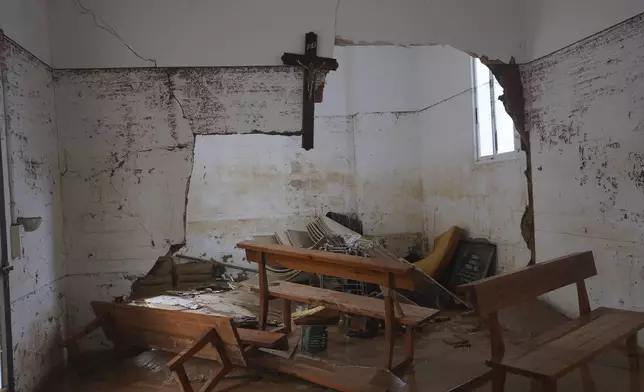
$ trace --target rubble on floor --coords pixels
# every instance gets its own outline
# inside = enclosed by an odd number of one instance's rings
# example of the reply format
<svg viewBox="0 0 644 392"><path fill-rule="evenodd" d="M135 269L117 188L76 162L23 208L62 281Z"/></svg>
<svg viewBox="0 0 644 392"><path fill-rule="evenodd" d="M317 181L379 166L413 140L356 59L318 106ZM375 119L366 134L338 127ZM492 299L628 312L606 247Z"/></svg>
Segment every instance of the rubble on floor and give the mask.
<svg viewBox="0 0 644 392"><path fill-rule="evenodd" d="M434 391L447 391L456 386L487 371L484 361L488 358L490 349L487 334L487 326L472 315L449 312L443 318L431 324L418 335L417 355L414 365L403 377L411 392ZM56 374L44 383L43 392L95 392L177 392L177 386L170 371L159 364L173 354L159 354L152 357L147 353L125 359L116 357L114 351L83 354L64 371ZM512 329L504 331L506 335L512 336L512 345L517 345L561 320L562 316L540 301L535 301L526 305L504 312L501 319L511 321ZM378 365L381 346L374 341L348 338L335 328L330 328L329 348L318 356L318 360L331 363L340 359L360 366ZM628 390L628 365L621 354L615 350L601 356L589 366L596 380L598 392ZM256 369L246 383L234 389L240 392L275 392L289 390L322 392L326 389L290 376ZM186 365L188 377L195 382L195 388L199 388L208 377L212 366L212 362L193 358ZM583 392L578 373L572 373L561 380L560 390L571 392ZM523 392L531 390L530 382L521 377L509 375L506 392ZM461 335L468 339L470 347L455 347L445 342L453 335ZM256 301L251 307L257 307L256 296L241 293L237 302ZM535 318L525 318L530 314L538 314L541 322L535 323ZM217 294L234 299L230 292ZM486 385L475 391L488 391L490 387ZM396 353L403 349L400 345L396 345ZM240 373L236 376L248 377Z"/></svg>
<svg viewBox="0 0 644 392"><path fill-rule="evenodd" d="M386 249L382 241L362 235L362 226L357 218L332 213L331 218L319 217L311 219L305 231L287 230L283 233L255 235L256 244L284 244L284 237L292 247L379 259L395 270L413 271L413 283L407 283L416 290L388 289L381 280L356 280L317 274L266 264L268 282L282 281L303 283L320 288L320 293L310 297L314 303L329 293L342 292L347 302L363 297L392 299L401 324L387 332L388 339L394 334L413 335L422 328L421 340L429 346L439 345L450 350L472 350L483 344L480 322L464 323L465 316L457 316L468 306L438 281L453 283L453 277L468 278L473 276L472 268L478 261L461 247L464 232L456 227L436 239L434 252L427 257L417 249L409 254L419 262L415 265ZM271 309L266 324L262 324L257 297L249 293L246 288L262 289L257 277L244 271L231 275L223 262L169 254L159 258L148 274L134 283L130 301L121 305L93 304L99 322L105 317L97 309L111 317L121 313L119 336L132 335L134 340L146 346L168 349L171 341L174 348L187 347L181 334L181 325L178 329L159 318L155 337L146 335L145 320L122 324L123 318L164 317L188 322L192 318L178 315L188 312L208 316L193 322L212 324L209 331L216 331L221 316L229 317L243 340L254 329L280 325L280 317L285 309ZM403 381L390 372L386 376L364 372L383 368L374 362L374 357L382 356L383 341L372 346L367 342L383 340L384 327L383 319L394 320L390 314L381 309L387 301L370 299L366 302L359 300L350 307L332 307L329 302L317 307L294 303L295 312L288 308L283 326L288 334L295 325L287 351L270 346L255 347L268 356L261 360L262 366L312 380L319 380L319 374L308 378L297 371L292 372L290 362L277 363L294 358L323 361L322 369L332 367L339 377L357 365L368 381L385 377L396 390L405 391L414 383ZM138 356L134 364L157 373L169 359L163 351L153 350ZM424 326L438 311L417 306L416 302L430 308L440 304L463 305L453 316L438 318L428 326ZM400 362L401 370L410 365L413 358L405 347L405 361ZM416 310L427 313L417 326L413 315ZM118 343L113 332L106 331L111 341ZM241 290L236 283L252 275L245 281ZM454 271L455 265L470 271ZM342 390L358 390L357 384ZM150 312L135 307L158 309ZM216 354L208 354L205 358L218 358ZM344 314L352 308L357 314ZM187 381L177 374L183 386ZM187 350L194 356L201 351ZM161 329L163 322L171 329ZM343 223L355 228L358 232L346 227ZM282 246L288 255L293 252ZM239 341L235 350L242 350ZM139 333L132 328L144 328ZM226 350L232 349L228 340ZM389 351L390 370L392 357ZM204 381L192 377L192 381Z"/></svg>

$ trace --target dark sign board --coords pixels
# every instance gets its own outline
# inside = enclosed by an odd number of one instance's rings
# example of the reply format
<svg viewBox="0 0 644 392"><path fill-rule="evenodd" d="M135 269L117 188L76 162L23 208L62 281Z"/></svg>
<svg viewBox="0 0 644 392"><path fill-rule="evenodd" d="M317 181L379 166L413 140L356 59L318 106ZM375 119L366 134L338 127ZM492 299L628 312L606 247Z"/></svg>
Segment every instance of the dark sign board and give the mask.
<svg viewBox="0 0 644 392"><path fill-rule="evenodd" d="M458 245L455 255L450 264L450 273L447 280L447 288L454 288L460 285L479 280L487 277L494 262L496 257L496 245L483 240L461 240Z"/></svg>

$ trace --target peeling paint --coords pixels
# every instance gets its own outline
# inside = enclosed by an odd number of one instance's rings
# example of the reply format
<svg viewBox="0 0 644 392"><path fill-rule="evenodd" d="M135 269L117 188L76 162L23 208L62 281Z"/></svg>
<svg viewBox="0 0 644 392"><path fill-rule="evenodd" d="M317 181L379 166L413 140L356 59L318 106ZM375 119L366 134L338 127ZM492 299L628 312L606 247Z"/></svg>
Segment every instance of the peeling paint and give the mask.
<svg viewBox="0 0 644 392"><path fill-rule="evenodd" d="M10 276L12 327L15 391L20 392L31 391L54 368L63 362L63 351L58 345L65 320L64 311L64 291L61 286L65 270L62 248L62 218L60 180L54 94L51 69L39 60L9 39L3 39L0 31L0 62L2 90L0 114L5 121L0 126L1 133L7 127L7 146L9 154L9 174L12 203L11 208L15 216L42 216L42 226L36 231L22 236L23 256L12 261L14 269Z"/></svg>
<svg viewBox="0 0 644 392"><path fill-rule="evenodd" d="M644 235L642 198L644 191L643 177L644 136L639 130L644 120L641 108L644 100L644 14L521 68L527 95L526 116L533 144L533 164L543 169L534 173L536 245L540 260L580 251L593 250L600 276L589 281L590 298L593 306L606 306L637 310L644 309L644 286L639 283L644 255ZM570 315L576 312L576 295L571 292L548 294L549 300Z"/></svg>
<svg viewBox="0 0 644 392"><path fill-rule="evenodd" d="M531 254L530 260L527 265L535 264L536 260L535 229L534 222L534 198L532 164L532 154L530 132L526 126L525 111L524 85L519 67L512 58L509 64L505 64L499 61L492 61L484 56L481 61L488 66L501 86L504 90L504 94L498 98L503 102L506 111L510 116L514 123L516 131L519 135L521 141L520 146L526 157L526 168L524 173L527 185L527 193L528 203L522 216L520 228L522 236Z"/></svg>

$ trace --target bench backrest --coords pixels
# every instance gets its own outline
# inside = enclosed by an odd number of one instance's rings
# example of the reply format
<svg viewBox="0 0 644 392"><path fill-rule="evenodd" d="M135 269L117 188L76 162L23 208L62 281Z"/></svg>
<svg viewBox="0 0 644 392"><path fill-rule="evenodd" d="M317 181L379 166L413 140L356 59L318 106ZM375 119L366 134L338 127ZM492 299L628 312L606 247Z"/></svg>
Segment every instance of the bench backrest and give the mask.
<svg viewBox="0 0 644 392"><path fill-rule="evenodd" d="M413 278L414 267L410 264L391 258L369 258L301 248L275 244L266 244L253 241L244 241L237 244L238 247L246 250L247 261L259 263L263 253L267 265L279 266L314 273L373 283L389 287L391 283L397 288L404 288L412 290L416 288Z"/></svg>
<svg viewBox="0 0 644 392"><path fill-rule="evenodd" d="M102 302L92 302L91 305L98 319L104 320L103 327L106 336L116 345L122 344L145 348L155 348L178 353L191 346L211 329L215 329L224 344L227 355L232 364L246 367L246 361L237 331L233 326L230 318L226 317L202 314L185 311L159 309L133 305ZM221 358L215 349L209 345L198 352L195 356L221 362Z"/></svg>
<svg viewBox="0 0 644 392"><path fill-rule="evenodd" d="M577 283L583 286L584 292L579 295L585 295L584 280L597 274L592 252L586 252L573 254L537 264L512 272L495 276L458 287L460 291L465 292L479 315L487 315L493 312L528 301L546 293L571 284Z"/></svg>

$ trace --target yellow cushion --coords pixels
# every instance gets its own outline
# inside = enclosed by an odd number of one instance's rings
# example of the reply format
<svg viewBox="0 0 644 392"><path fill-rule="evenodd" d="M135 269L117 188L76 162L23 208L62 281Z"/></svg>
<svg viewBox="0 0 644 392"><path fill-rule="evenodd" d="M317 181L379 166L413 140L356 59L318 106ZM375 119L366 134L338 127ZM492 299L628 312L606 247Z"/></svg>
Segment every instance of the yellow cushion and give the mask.
<svg viewBox="0 0 644 392"><path fill-rule="evenodd" d="M455 226L453 226L434 240L434 248L432 253L425 258L415 263L416 266L434 279L439 279L449 264L453 256L459 241L465 236L465 231Z"/></svg>

